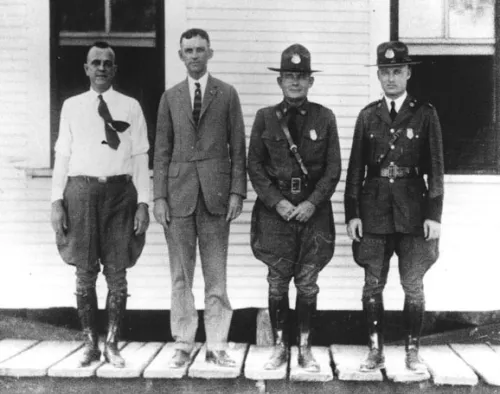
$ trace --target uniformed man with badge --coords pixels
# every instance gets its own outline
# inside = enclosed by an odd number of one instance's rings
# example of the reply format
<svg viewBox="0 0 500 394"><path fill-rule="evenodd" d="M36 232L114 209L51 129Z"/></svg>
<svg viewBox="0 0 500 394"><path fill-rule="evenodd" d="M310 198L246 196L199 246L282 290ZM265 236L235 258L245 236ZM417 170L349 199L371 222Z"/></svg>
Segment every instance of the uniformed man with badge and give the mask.
<svg viewBox="0 0 500 394"><path fill-rule="evenodd" d="M416 373L426 373L426 368L418 356L420 334L422 329L425 306L423 279L426 272L438 258L438 243L443 202L443 155L441 130L437 112L431 104L417 100L409 95L406 90L407 82L411 76L411 65L416 63L409 56L407 45L398 41L381 43L377 49L377 75L384 93L383 98L368 105L359 114L355 128L345 190L345 212L348 234L353 241L354 260L365 269L365 280L362 299L369 335L369 353L360 370L369 371L384 368L383 339L383 317L384 311L382 294L387 280L391 256L395 253L398 257L401 282L405 295L403 315L406 346L406 367Z"/></svg>
<svg viewBox="0 0 500 394"><path fill-rule="evenodd" d="M341 168L340 152L336 120L332 111L318 104L307 101L307 95L314 82L310 52L301 44L293 44L282 53L280 68L268 68L280 73L277 81L283 93L284 100L276 105L261 109L257 112L251 134L248 158L248 170L251 181L258 197L253 209L251 231L251 245L254 255L268 266L269 300L269 312L275 340L274 352L265 365L265 369L276 369L286 363L289 355L289 284L293 277L297 289L296 312L298 324L297 335L299 348L298 362L301 367L312 372L319 371L319 366L311 351L311 322L316 309L318 289L317 281L319 273L333 256L335 238L334 223L330 199L340 178Z"/></svg>

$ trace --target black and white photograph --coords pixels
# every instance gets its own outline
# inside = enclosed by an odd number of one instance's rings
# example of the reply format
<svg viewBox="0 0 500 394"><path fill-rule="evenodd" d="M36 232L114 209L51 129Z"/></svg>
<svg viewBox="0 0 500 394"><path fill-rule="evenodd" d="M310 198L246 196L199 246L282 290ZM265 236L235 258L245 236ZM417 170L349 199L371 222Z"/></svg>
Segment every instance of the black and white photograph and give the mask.
<svg viewBox="0 0 500 394"><path fill-rule="evenodd" d="M245 394L360 393L500 394L500 1L489 0L0 0L0 394L129 394L190 393Z"/></svg>

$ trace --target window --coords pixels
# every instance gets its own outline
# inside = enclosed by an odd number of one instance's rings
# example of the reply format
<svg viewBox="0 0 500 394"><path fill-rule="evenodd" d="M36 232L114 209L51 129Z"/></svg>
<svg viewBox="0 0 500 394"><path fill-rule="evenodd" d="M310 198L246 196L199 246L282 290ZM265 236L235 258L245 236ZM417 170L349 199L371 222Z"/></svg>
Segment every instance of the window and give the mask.
<svg viewBox="0 0 500 394"><path fill-rule="evenodd" d="M421 98L429 100L437 109L443 129L443 142L446 173L494 173L498 172L500 162L498 156L499 141L495 119L495 107L497 103L494 86L498 77L494 71L495 65L495 33L494 23L495 7L494 0L399 0L399 38L408 44L412 57L423 62L414 67L412 77L409 82L409 91Z"/></svg>
<svg viewBox="0 0 500 394"><path fill-rule="evenodd" d="M430 42L455 43L465 42L492 43L494 38L494 0L400 0L399 19L399 32L401 39L410 40L415 39L419 40L426 39Z"/></svg>
<svg viewBox="0 0 500 394"><path fill-rule="evenodd" d="M51 144L54 145L57 138L60 110L64 99L89 89L88 78L84 75L83 67L88 49L95 41L102 40L108 42L115 50L118 69L114 84L117 90L135 98L140 102L147 121L150 146L154 145L157 109L160 98L165 86L164 71L164 13L162 0L51 0L51 36L52 44L51 83L52 87L51 102L52 113L51 120ZM150 166L152 163L152 149L150 149Z"/></svg>

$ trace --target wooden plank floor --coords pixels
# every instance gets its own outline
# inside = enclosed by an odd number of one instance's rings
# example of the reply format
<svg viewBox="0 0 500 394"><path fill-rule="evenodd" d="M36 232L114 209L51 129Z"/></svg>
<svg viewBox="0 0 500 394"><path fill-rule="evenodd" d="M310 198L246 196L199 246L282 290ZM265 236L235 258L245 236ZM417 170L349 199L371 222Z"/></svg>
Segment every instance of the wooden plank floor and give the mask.
<svg viewBox="0 0 500 394"><path fill-rule="evenodd" d="M435 346L422 346L420 354L428 369L427 374L416 374L406 369L404 362L404 348L400 346L385 346L386 365L385 372L360 373L358 369L367 352L367 348L363 346L340 345L334 344L329 347L313 346L313 352L321 367L320 373L307 373L297 365L297 347L292 347L288 365L277 371L267 371L262 367L273 348L266 346L259 346L240 343L230 343L228 352L238 365L233 368L221 368L205 362L206 345L198 344L191 354L192 362L183 369L173 370L168 368L168 363L174 352L173 343L151 342L121 342L119 346L126 361L126 368L115 368L101 360L86 368L77 368L77 361L82 351L82 341L40 341L13 339L0 340L0 376L10 376L23 377L43 376L73 378L83 378L87 377L124 379L131 378L158 379L200 378L209 379L237 379L244 369L246 379L260 381L281 379L299 381L326 382L332 379L363 382L387 380L397 382L411 382L427 380L427 384L461 386L476 386L480 377L486 384L500 386L500 347L486 344L454 344Z"/></svg>

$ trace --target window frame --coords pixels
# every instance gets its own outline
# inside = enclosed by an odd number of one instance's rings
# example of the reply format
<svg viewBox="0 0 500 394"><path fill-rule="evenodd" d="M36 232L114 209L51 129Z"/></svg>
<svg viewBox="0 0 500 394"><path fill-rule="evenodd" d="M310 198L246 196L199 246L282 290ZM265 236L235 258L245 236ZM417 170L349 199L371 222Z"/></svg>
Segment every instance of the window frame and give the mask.
<svg viewBox="0 0 500 394"><path fill-rule="evenodd" d="M415 38L409 39L405 38L401 38L404 42L408 44L411 54L418 55L465 55L493 55L493 74L494 78L493 97L493 101L494 105L492 122L494 123L494 129L497 136L496 156L497 160L496 164L495 173L500 175L500 73L497 71L500 70L500 1L494 1L494 35L493 39L476 38L472 39L441 38L437 39L427 38L419 39ZM399 12L400 0L390 0L390 40L399 40ZM472 172L479 175L485 172L479 169ZM446 6L449 4L447 0L443 0Z"/></svg>

